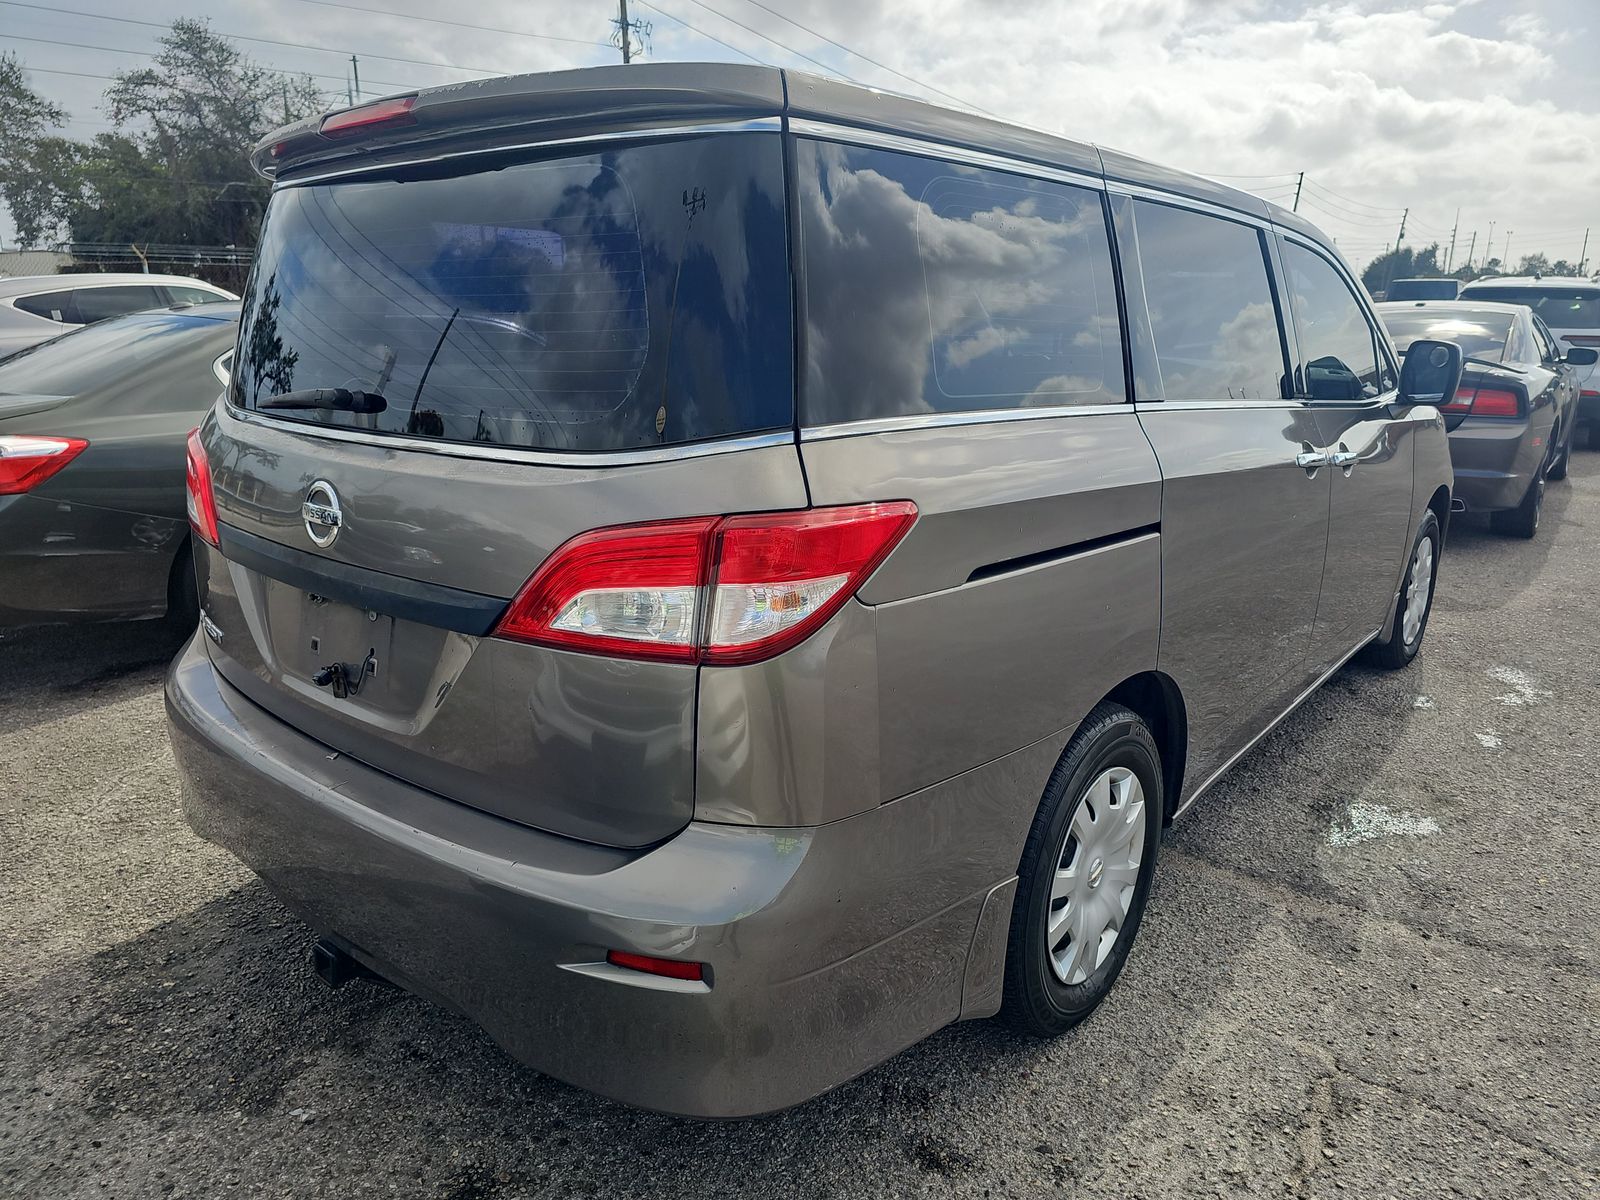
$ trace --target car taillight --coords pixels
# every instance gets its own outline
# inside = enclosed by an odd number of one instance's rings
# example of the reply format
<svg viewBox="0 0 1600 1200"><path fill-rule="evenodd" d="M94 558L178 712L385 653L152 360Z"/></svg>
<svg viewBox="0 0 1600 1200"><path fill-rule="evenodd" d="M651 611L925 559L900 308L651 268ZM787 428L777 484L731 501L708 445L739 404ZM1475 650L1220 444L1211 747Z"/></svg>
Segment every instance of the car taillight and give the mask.
<svg viewBox="0 0 1600 1200"><path fill-rule="evenodd" d="M1582 399L1600 399L1600 391L1596 391L1587 389L1583 389L1580 394Z"/></svg>
<svg viewBox="0 0 1600 1200"><path fill-rule="evenodd" d="M1455 414L1470 414L1476 416L1514 417L1520 415L1521 405L1520 399L1516 393L1502 389L1476 388L1469 385L1459 388L1453 401L1441 407L1442 411Z"/></svg>
<svg viewBox="0 0 1600 1200"><path fill-rule="evenodd" d="M197 428L190 433L187 442L186 477L186 504L189 521L195 532L213 547L219 542L217 517L214 498L212 478L206 453Z"/></svg>
<svg viewBox="0 0 1600 1200"><path fill-rule="evenodd" d="M616 966L682 981L705 981L704 963L666 959L610 949L607 953L607 962Z"/></svg>
<svg viewBox="0 0 1600 1200"><path fill-rule="evenodd" d="M411 95L378 101L330 114L324 118L319 127L321 135L334 138L353 135L379 125L408 125L416 123L412 109L418 97Z"/></svg>
<svg viewBox="0 0 1600 1200"><path fill-rule="evenodd" d="M79 438L26 435L2 435L0 439L0 495L14 495L28 492L60 471L88 446L88 442Z"/></svg>
<svg viewBox="0 0 1600 1200"><path fill-rule="evenodd" d="M494 636L579 651L624 657L717 664L748 663L773 656L805 639L844 605L907 532L918 512L911 502L892 502L741 516L692 518L602 529L577 536L560 547L523 586L496 628Z"/></svg>

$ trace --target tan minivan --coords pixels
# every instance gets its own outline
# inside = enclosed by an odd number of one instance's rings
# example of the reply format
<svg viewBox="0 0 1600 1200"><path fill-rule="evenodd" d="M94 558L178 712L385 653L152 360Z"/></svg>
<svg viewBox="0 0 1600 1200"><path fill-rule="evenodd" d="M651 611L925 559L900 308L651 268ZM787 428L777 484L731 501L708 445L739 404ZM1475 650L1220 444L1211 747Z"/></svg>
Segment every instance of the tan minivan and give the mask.
<svg viewBox="0 0 1600 1200"><path fill-rule="evenodd" d="M1065 1031L1099 1004L1124 964L1145 906L1162 828L1350 656L1404 667L1423 639L1449 505L1450 463L1437 403L1456 392L1460 352L1416 341L1400 365L1349 268L1314 226L1257 198L1099 148L792 72L721 65L645 65L471 82L353 108L278 131L255 155L274 185L228 390L191 440L189 473L202 627L171 669L166 696L192 824L248 863L317 932L319 968L334 982L364 968L471 1016L513 1054L551 1075L635 1105L704 1117L754 1114L805 1101L951 1022L995 1015L1039 1036Z"/></svg>

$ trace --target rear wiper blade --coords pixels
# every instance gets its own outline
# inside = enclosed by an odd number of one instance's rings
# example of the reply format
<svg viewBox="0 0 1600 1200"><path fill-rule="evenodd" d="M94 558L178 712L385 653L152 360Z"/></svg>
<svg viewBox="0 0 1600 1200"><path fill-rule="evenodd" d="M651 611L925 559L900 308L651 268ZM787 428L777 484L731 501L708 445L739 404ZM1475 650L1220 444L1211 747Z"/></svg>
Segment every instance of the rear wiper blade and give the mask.
<svg viewBox="0 0 1600 1200"><path fill-rule="evenodd" d="M377 414L387 410L387 401L381 394L340 388L316 388L288 392L259 402L257 408L262 409L305 410L313 409L350 412L360 414Z"/></svg>

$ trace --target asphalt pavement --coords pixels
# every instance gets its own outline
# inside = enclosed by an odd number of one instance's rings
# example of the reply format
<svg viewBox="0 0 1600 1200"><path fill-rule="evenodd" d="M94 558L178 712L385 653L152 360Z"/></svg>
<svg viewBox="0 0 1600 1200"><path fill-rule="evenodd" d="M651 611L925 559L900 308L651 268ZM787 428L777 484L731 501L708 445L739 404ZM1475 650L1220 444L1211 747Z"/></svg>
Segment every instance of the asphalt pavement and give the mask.
<svg viewBox="0 0 1600 1200"><path fill-rule="evenodd" d="M1550 485L1545 528L1533 543L1501 539L1476 520L1456 521L1422 657L1397 675L1348 667L1269 738L1165 838L1153 900L1126 972L1106 1006L1076 1032L1049 1044L1019 1038L986 1021L953 1027L824 1097L778 1116L740 1123L697 1123L630 1111L519 1067L466 1020L367 981L330 992L305 966L310 937L239 864L190 833L180 817L159 684L176 642L155 625L0 634L0 1197L79 1197L813 1197L1600 1197L1600 840L1594 831L1600 768L1600 455L1578 453L1569 482Z"/></svg>

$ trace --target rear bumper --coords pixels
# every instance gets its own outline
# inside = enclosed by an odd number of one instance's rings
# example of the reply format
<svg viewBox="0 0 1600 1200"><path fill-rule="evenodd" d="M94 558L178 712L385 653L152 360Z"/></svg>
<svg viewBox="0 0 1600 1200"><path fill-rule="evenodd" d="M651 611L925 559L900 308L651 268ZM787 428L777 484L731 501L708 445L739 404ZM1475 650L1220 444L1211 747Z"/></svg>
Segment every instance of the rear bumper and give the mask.
<svg viewBox="0 0 1600 1200"><path fill-rule="evenodd" d="M1546 452L1543 435L1524 420L1477 420L1469 417L1448 435L1454 474L1453 497L1460 500L1468 511L1495 511L1516 507L1526 493L1533 474Z"/></svg>
<svg viewBox="0 0 1600 1200"><path fill-rule="evenodd" d="M235 853L312 926L394 981L474 1019L511 1054L550 1075L632 1105L705 1118L751 1115L792 1105L850 1078L959 1016L993 1013L1012 881L1006 871L975 888L973 858L941 867L936 828L903 850L907 800L819 828L771 829L693 823L654 850L613 850L546 834L440 798L331 752L248 701L214 672L197 635L171 666L166 690L172 742L184 781L184 812L197 832ZM710 983L662 990L655 978L604 966L607 948L707 963ZM983 954L968 972L981 911ZM898 869L901 854L923 874Z"/></svg>

